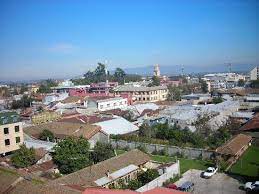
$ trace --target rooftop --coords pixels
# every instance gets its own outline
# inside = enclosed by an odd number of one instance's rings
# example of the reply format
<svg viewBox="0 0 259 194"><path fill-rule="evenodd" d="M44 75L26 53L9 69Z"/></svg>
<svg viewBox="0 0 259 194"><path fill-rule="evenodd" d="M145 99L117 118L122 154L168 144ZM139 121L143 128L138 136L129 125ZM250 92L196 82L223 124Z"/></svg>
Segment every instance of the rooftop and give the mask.
<svg viewBox="0 0 259 194"><path fill-rule="evenodd" d="M115 91L124 92L128 92L143 91L149 91L162 90L167 89L167 86L158 86L148 87L140 86L138 87L130 85L122 85L117 87L113 90Z"/></svg>
<svg viewBox="0 0 259 194"><path fill-rule="evenodd" d="M15 123L20 121L20 119L19 115L15 112L0 112L0 125L11 124L11 123Z"/></svg>
<svg viewBox="0 0 259 194"><path fill-rule="evenodd" d="M238 134L226 143L225 144L221 146L216 149L216 152L225 155L231 155L233 156L244 147L244 146L249 144L249 143L252 139L252 137L247 135L242 134Z"/></svg>
<svg viewBox="0 0 259 194"><path fill-rule="evenodd" d="M89 187L94 187L99 186L94 182L97 180L108 175L105 174L108 172L113 173L130 165L140 166L140 165L144 164L150 160L150 156L136 149L132 150L120 155L109 159L98 163L94 165L87 167L75 172L57 179L52 182L54 184L76 184L86 188Z"/></svg>
<svg viewBox="0 0 259 194"><path fill-rule="evenodd" d="M97 126L90 125L84 124L75 123L65 122L51 122L49 123L43 124L24 128L24 132L29 135L34 136L32 137L38 138L41 133L44 129L47 129L52 132L55 136L55 137L63 139L64 138L68 136L72 136L77 137L83 136L84 138L89 139L98 132L102 131L101 130L101 128Z"/></svg>

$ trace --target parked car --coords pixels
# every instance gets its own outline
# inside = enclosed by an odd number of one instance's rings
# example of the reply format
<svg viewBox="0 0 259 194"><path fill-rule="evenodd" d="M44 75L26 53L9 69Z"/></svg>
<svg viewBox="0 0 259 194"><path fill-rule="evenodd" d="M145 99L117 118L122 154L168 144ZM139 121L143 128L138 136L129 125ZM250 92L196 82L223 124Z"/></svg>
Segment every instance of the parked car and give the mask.
<svg viewBox="0 0 259 194"><path fill-rule="evenodd" d="M259 192L259 181L254 181L256 182L247 182L244 187L244 188L246 191Z"/></svg>
<svg viewBox="0 0 259 194"><path fill-rule="evenodd" d="M179 188L178 186L178 190L188 192L192 192L194 189L194 183L190 182L191 181L188 181L184 182Z"/></svg>
<svg viewBox="0 0 259 194"><path fill-rule="evenodd" d="M178 190L178 189L177 185L176 185L172 183L166 186L166 187L171 189Z"/></svg>
<svg viewBox="0 0 259 194"><path fill-rule="evenodd" d="M202 177L207 178L211 178L218 170L218 168L216 167L210 167L208 168L207 169L207 170L203 172L202 173Z"/></svg>

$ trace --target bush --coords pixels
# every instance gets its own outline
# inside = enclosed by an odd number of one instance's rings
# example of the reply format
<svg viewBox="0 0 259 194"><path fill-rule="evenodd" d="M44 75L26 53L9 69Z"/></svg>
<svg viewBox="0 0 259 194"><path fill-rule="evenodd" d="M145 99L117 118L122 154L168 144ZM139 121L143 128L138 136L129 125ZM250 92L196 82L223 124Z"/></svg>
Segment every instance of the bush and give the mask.
<svg viewBox="0 0 259 194"><path fill-rule="evenodd" d="M32 165L36 162L36 158L35 151L33 148L27 148L24 144L22 145L21 145L19 150L16 150L12 156L11 155L11 160L12 164L16 167L21 168L27 167Z"/></svg>
<svg viewBox="0 0 259 194"><path fill-rule="evenodd" d="M54 140L54 134L50 131L46 129L44 129L40 135L39 139L43 140L44 141L49 141L53 142Z"/></svg>

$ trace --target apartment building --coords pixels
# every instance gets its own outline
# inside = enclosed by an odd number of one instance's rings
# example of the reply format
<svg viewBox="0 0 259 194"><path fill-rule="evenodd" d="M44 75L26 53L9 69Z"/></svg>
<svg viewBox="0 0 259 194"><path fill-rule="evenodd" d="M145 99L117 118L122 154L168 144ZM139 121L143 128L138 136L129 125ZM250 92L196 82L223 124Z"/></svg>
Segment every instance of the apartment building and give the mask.
<svg viewBox="0 0 259 194"><path fill-rule="evenodd" d="M250 80L255 80L259 79L259 67L258 66L254 68L250 71Z"/></svg>
<svg viewBox="0 0 259 194"><path fill-rule="evenodd" d="M22 122L20 122L20 119L18 114L14 112L3 112L1 113L0 114L0 154L4 154L17 150L23 142L24 140L23 135Z"/></svg>
<svg viewBox="0 0 259 194"><path fill-rule="evenodd" d="M162 101L166 100L168 95L168 91L167 86L159 86L149 87L141 86L137 87L133 85L121 85L123 86L118 86L118 87L114 89L115 95L119 95L128 94L132 95L132 100L135 102L151 102Z"/></svg>

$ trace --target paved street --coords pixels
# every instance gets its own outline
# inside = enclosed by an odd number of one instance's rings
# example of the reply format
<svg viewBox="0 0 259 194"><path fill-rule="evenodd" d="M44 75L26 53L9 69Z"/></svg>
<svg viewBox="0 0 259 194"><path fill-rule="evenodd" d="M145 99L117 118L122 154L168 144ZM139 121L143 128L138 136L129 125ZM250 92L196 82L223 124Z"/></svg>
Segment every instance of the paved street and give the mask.
<svg viewBox="0 0 259 194"><path fill-rule="evenodd" d="M183 178L176 182L176 185L179 186L185 182L186 181L190 181L194 183L194 191L191 193L198 194L243 194L246 192L238 188L243 184L239 183L236 179L234 179L223 173L219 173L215 174L212 178L208 179L201 178L200 175L202 171L198 170L190 170L183 174Z"/></svg>

